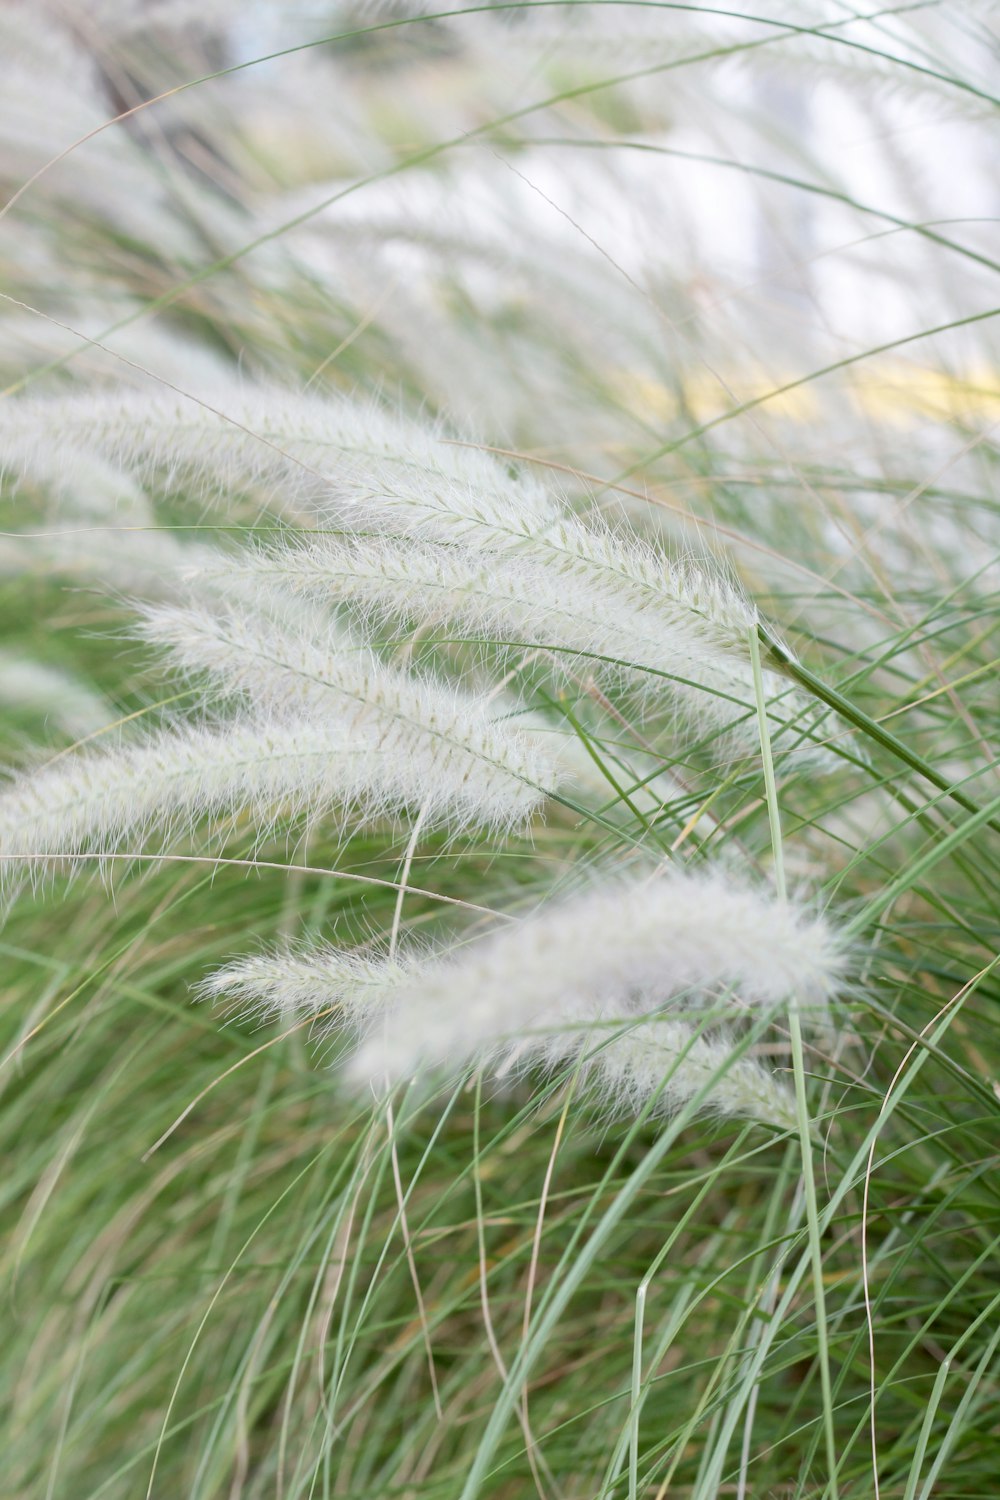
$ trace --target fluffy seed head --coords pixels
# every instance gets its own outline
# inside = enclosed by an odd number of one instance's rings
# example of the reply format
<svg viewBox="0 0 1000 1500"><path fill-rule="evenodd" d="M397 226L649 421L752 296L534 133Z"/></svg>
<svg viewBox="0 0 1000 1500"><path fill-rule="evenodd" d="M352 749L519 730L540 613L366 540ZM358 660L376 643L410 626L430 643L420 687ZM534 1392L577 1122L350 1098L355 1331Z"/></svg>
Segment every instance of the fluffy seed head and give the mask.
<svg viewBox="0 0 1000 1500"><path fill-rule="evenodd" d="M501 463L473 447L447 441L440 427L410 421L369 403L314 397L266 386L244 388L233 384L205 390L197 400L157 390L21 400L6 404L0 430L0 463L6 451L28 466L57 437L62 448L93 453L150 484L170 488L180 481L207 494L252 489L269 490L268 503L290 513L326 507L350 524L453 534L460 523L514 524L518 517L551 518L557 511L543 488L528 477L512 477Z"/></svg>
<svg viewBox="0 0 1000 1500"><path fill-rule="evenodd" d="M61 757L48 767L15 778L0 795L0 883L11 889L64 855L103 855L136 848L155 835L176 838L208 816L228 821L243 812L262 834L283 820L315 819L350 808L354 824L403 809L423 808L428 823L470 821L475 810L484 816L499 816L497 788L489 787L486 800L439 777L434 785L427 760L386 749L377 726L300 716L286 719L238 719L216 727L189 726L159 733L147 743Z"/></svg>
<svg viewBox="0 0 1000 1500"><path fill-rule="evenodd" d="M738 1005L762 1013L776 1010L795 995L803 1009L824 1009L842 969L839 944L827 924L796 906L736 885L723 875L675 873L642 882L634 880L543 907L534 916L443 959L431 961L401 988L389 1019L365 1045L352 1067L356 1077L404 1079L424 1065L453 1068L509 1039L577 1017L581 1006L603 1003L646 1008L671 1005L703 1011L731 989Z"/></svg>
<svg viewBox="0 0 1000 1500"><path fill-rule="evenodd" d="M200 997L214 1001L223 1000L237 1014L284 1025L307 1017L312 1023L315 1036L343 1031L358 1034L367 1029L392 996L393 990L409 973L413 962L369 958L362 954L339 951L325 944L308 948L291 946L272 952L245 956L210 974L199 987Z"/></svg>
<svg viewBox="0 0 1000 1500"><path fill-rule="evenodd" d="M386 767L397 766L400 779L412 785L415 774L422 779L423 797L416 800L440 816L448 808L455 821L507 827L524 820L542 801L545 789L560 780L556 764L539 740L493 719L486 704L443 684L397 670L377 659L367 646L322 617L293 625L235 609L220 614L198 607L152 606L142 610L144 638L169 650L173 661L189 674L207 674L223 691L239 694L266 712L314 715L342 724L347 733L360 726L379 745Z"/></svg>
<svg viewBox="0 0 1000 1500"><path fill-rule="evenodd" d="M366 1035L348 1070L355 1083L376 1087L407 1079L424 1070L455 1072L472 1063L494 1063L502 1076L518 1067L579 1065L605 1107L635 1110L655 1095L658 1110L676 1109L707 1089L706 1107L790 1126L794 1109L784 1086L754 1060L736 1054L732 1036L717 1011L764 1023L791 999L822 1013L843 970L842 944L826 922L796 905L739 886L720 874L677 873L599 888L563 902L550 902L532 916L443 955L372 960L322 947L240 960L207 980L204 992L229 997L263 1016L320 1016L324 1031L347 1026Z"/></svg>
<svg viewBox="0 0 1000 1500"><path fill-rule="evenodd" d="M723 1115L755 1119L790 1131L796 1128L795 1099L787 1085L757 1061L738 1052L734 1036L724 1028L705 1035L688 1019L679 1015L643 1017L639 1021L616 1019L605 1005L582 1006L577 1021L516 1046L501 1065L501 1073L538 1066L551 1073L571 1066L601 1112L615 1116L636 1115L651 1102L654 1115L671 1115L698 1097L700 1110Z"/></svg>
<svg viewBox="0 0 1000 1500"><path fill-rule="evenodd" d="M610 587L608 578L567 576L568 564L526 544L524 551L476 552L472 548L378 538L327 537L270 550L246 549L237 557L191 576L201 587L221 590L269 588L323 602L348 601L370 620L456 626L476 639L539 646L554 653L556 664L577 664L579 671L613 683L623 678L650 697L660 695L672 702L686 720L705 730L743 724L748 731L726 743L733 754L745 753L747 740L757 741L752 674L745 660L750 614L730 589L728 649L723 649L712 619L722 616L723 583L710 582L705 572L675 569L668 578L666 561L659 609ZM768 674L767 686L783 698L770 709L776 729L800 713L802 704L788 701L788 686ZM708 594L719 596L711 614L701 607Z"/></svg>

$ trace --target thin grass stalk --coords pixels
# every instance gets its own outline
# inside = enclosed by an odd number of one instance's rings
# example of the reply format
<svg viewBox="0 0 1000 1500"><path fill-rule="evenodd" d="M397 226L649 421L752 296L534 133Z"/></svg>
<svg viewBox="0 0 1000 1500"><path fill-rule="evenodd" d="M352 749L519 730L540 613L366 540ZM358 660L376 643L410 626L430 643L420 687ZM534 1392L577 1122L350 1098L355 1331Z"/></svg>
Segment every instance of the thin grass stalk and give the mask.
<svg viewBox="0 0 1000 1500"><path fill-rule="evenodd" d="M804 1050L797 990L793 986L789 997L788 1016L793 1066L796 1108L802 1156L803 1179L816 1311L816 1321L827 1455L832 1500L837 1500L837 1454L823 1277L821 1239L812 1154L813 1144L807 1097ZM750 629L748 636L755 694L776 885L779 901L787 900L780 815L771 749L759 643L757 629Z"/></svg>
<svg viewBox="0 0 1000 1500"><path fill-rule="evenodd" d="M629 1418L625 1428L628 1450L628 1500L638 1500L638 1467L640 1420L646 1394L642 1378L642 1347L646 1306L649 1288L656 1273L710 1190L714 1179L707 1175L701 1189L662 1246L641 1281L636 1293L635 1306ZM689 1285L683 1289L672 1310L668 1331L668 1338L681 1326L688 1305L693 1295L693 1287ZM621 1447L619 1443L603 1488L607 1488L617 1471ZM662 1339L661 1346L653 1366L654 1370L665 1350Z"/></svg>
<svg viewBox="0 0 1000 1500"><path fill-rule="evenodd" d="M926 1479L921 1489L919 1500L931 1500L936 1483L956 1441L965 1415L975 1402L978 1389L995 1356L1000 1340L1000 1324L998 1324L981 1357L967 1381L960 1400L938 1449ZM952 1357L978 1327L992 1318L1000 1305L1000 1292L990 1302L977 1319L968 1325L952 1350Z"/></svg>

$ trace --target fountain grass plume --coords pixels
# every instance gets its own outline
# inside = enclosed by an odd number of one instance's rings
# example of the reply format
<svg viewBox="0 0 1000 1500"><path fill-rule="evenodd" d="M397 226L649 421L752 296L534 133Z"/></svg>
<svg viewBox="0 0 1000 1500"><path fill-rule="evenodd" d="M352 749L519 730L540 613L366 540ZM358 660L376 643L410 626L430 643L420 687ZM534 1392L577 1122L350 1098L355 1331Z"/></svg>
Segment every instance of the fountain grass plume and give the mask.
<svg viewBox="0 0 1000 1500"><path fill-rule="evenodd" d="M186 725L161 731L142 743L60 757L48 766L14 777L0 794L0 884L14 890L66 858L83 856L98 863L102 856L138 850L155 836L168 845L188 835L206 818L221 819L227 826L244 814L261 839L290 822L312 824L326 817L355 829L378 817L420 809L426 823L456 827L523 820L539 798L516 781L505 799L494 777L486 790L458 783L441 770L431 749L423 755L387 743L380 725L313 716L276 718L246 716L218 725Z"/></svg>
<svg viewBox="0 0 1000 1500"><path fill-rule="evenodd" d="M266 613L232 608L219 612L198 606L150 605L141 609L143 638L169 653L172 664L189 676L210 678L216 689L243 697L261 709L281 714L300 713L341 724L348 733L357 726L374 735L387 762L397 761L401 772L419 769L429 807L451 806L457 820L501 828L523 823L560 779L561 771L538 737L524 733L495 715L486 701L423 674L407 673L381 661L367 645L334 622L321 616L303 623L279 621Z"/></svg>
<svg viewBox="0 0 1000 1500"><path fill-rule="evenodd" d="M673 872L623 880L565 900L545 902L533 916L424 967L419 978L404 985L384 1026L368 1040L352 1067L355 1077L404 1079L423 1068L452 1068L536 1027L558 1025L577 1014L580 1006L599 1000L630 1006L636 998L702 1011L732 990L734 1008L758 1014L776 1011L795 993L804 1012L823 1015L843 969L839 945L828 923L799 906L738 884L726 873Z"/></svg>
<svg viewBox="0 0 1000 1500"><path fill-rule="evenodd" d="M329 1015L334 1029L345 1006L367 1022L367 1036L349 1065L349 1075L358 1085L402 1082L420 1073L453 1074L472 1064L497 1064L502 1072L537 1061L551 1068L585 1053L591 1029L666 1011L658 1020L664 1060L688 1048L695 1061L664 1101L692 1096L733 1046L725 1029L709 1039L699 1036L699 1025L746 1020L765 1023L795 996L806 1014L822 1021L844 970L844 945L828 922L805 907L748 887L721 872L671 871L611 881L568 899L546 901L535 913L481 939L435 955L394 955L382 964L365 961L363 996L352 995L354 957L327 946L236 961L206 980L204 993L252 1002L260 1016ZM606 1100L636 1099L652 1092L655 1067L641 1068L642 1042L621 1036L590 1067ZM755 1063L739 1085L761 1079Z"/></svg>
<svg viewBox="0 0 1000 1500"><path fill-rule="evenodd" d="M541 1070L551 1075L572 1069L602 1115L614 1118L635 1116L648 1107L654 1116L672 1115L698 1096L702 1113L753 1119L791 1132L796 1129L795 1096L784 1080L762 1063L740 1051L738 1038L728 1027L705 1032L690 1017L674 1014L630 1018L624 1023L604 1005L585 1007L567 1024L512 1047L500 1070L503 1077L511 1071Z"/></svg>
<svg viewBox="0 0 1000 1500"><path fill-rule="evenodd" d="M352 532L463 545L478 556L523 560L548 569L552 588L583 592L584 600L620 618L626 610L641 639L668 637L685 657L712 663L724 658L746 665L746 632L758 622L753 604L719 569L678 565L635 534L596 517L585 524L530 476L513 472L492 456L473 447L445 441L440 428L393 415L371 404L261 390L224 392L201 402L161 393L129 392L14 401L0 429L0 462L6 446L27 463L33 446L46 446L54 434L74 451L86 447L150 485L170 486L180 481L224 491L267 484L277 490L269 502L282 512L306 503L318 517Z"/></svg>
<svg viewBox="0 0 1000 1500"><path fill-rule="evenodd" d="M740 1052L738 1039L724 1027L706 1035L690 1014L636 1015L606 1002L567 1001L561 1005L559 1023L537 1028L505 1045L466 1059L492 1063L498 1078L574 1069L596 1108L605 1116L628 1116L649 1106L655 1116L673 1113L699 1094L703 1112L755 1119L782 1129L795 1129L794 1097L783 1081L765 1066ZM321 1048L371 1037L387 1024L408 1024L401 1008L420 983L423 966L433 959L414 951L382 959L320 945L311 948L301 945L239 958L207 977L198 988L200 998L223 1002L238 1017L287 1027L308 1022L311 1037ZM384 1079L366 1074L367 1045L348 1066L355 1079L380 1090Z"/></svg>
<svg viewBox="0 0 1000 1500"><path fill-rule="evenodd" d="M57 436L61 448L89 450L155 488L185 486L208 495L251 489L268 489L267 504L285 513L328 507L363 525L385 526L395 518L403 525L453 533L457 520L467 514L486 523L509 524L517 514L551 518L556 507L544 488L528 475L514 476L504 464L476 447L447 441L441 423L411 420L369 401L314 396L265 385L234 384L209 387L192 396L160 390L121 390L43 398L24 398L6 404L0 429L0 460L27 464Z"/></svg>
<svg viewBox="0 0 1000 1500"><path fill-rule="evenodd" d="M0 649L0 704L24 712L44 717L48 725L73 738L90 736L115 720L116 715L111 703L77 675L46 662L20 655L12 650Z"/></svg>
<svg viewBox="0 0 1000 1500"><path fill-rule="evenodd" d="M312 1036L322 1039L341 1034L361 1036L391 1000L396 986L408 979L420 961L414 952L388 958L338 950L329 944L280 946L265 952L243 956L207 976L196 988L201 999L226 1002L227 1009L241 1017L284 1025L308 1019Z"/></svg>
<svg viewBox="0 0 1000 1500"><path fill-rule="evenodd" d="M544 647L558 667L574 668L612 686L622 685L670 700L681 718L702 731L728 727L743 718L749 726L746 736L734 736L729 749L739 754L756 735L752 675L744 657L749 608L735 589L703 568L660 562L665 581L657 611L593 578L568 580L545 546L513 552L481 553L471 548L376 537L352 538L325 536L272 548L246 547L230 562L189 575L193 584L227 590L264 587L322 602L350 602L371 625L419 626L421 630L452 625L475 640ZM768 682L775 728L801 718L805 705L781 678L770 672ZM737 652L719 640L721 619L745 630Z"/></svg>

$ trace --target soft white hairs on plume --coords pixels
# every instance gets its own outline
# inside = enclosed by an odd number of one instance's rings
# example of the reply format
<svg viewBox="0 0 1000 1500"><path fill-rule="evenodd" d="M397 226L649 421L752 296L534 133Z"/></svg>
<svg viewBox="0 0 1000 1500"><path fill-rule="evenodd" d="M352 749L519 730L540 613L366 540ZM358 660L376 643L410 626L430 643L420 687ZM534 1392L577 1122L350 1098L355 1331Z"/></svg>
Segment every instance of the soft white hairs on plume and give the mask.
<svg viewBox="0 0 1000 1500"><path fill-rule="evenodd" d="M168 533L161 530L89 524L46 527L26 534L10 533L0 538L0 576L18 577L39 573L79 585L100 585L102 590L154 597L175 593L181 580L180 562L196 561L217 572L219 559L206 548L187 550Z"/></svg>
<svg viewBox="0 0 1000 1500"><path fill-rule="evenodd" d="M841 970L840 947L827 923L798 906L738 885L725 875L672 872L589 892L572 899L547 903L533 916L450 955L427 962L413 979L402 985L384 1024L373 1032L351 1067L357 1078L406 1079L423 1066L453 1068L535 1028L571 1023L582 1007L597 1002L628 1006L640 998L643 1008L672 1004L706 1009L731 988L737 1005L757 1013L775 1011L795 995L803 1009L825 1009Z"/></svg>
<svg viewBox="0 0 1000 1500"><path fill-rule="evenodd" d="M205 993L230 996L266 1016L329 1016L334 1029L348 1016L368 1036L349 1066L352 1079L362 1084L402 1081L423 1070L455 1071L474 1061L493 1060L506 1072L516 1064L540 1061L552 1067L592 1045L591 1027L671 1007L671 1014L657 1024L684 1028L719 1007L765 1020L795 997L801 1007L824 1013L843 970L842 945L828 923L799 906L741 886L720 873L694 874L682 871L619 882L566 900L547 902L533 915L443 955L406 954L365 968L363 994L353 994L354 956L325 946L239 960L209 978ZM646 1087L636 1043L623 1036L608 1047L605 1062L595 1060L607 1098L638 1097ZM716 1066L725 1038L693 1047L692 1056ZM664 1029L663 1046L675 1049L682 1032Z"/></svg>
<svg viewBox="0 0 1000 1500"><path fill-rule="evenodd" d="M127 843L137 846L155 833L176 833L210 814L229 816L248 808L256 824L307 809L317 812L354 798L377 805L390 799L380 753L369 736L346 733L344 727L312 722L262 723L247 719L215 728L192 726L161 733L147 743L59 758L50 765L17 777L0 795L0 869L7 884L30 872L29 861L48 861L62 854L111 854Z"/></svg>
<svg viewBox="0 0 1000 1500"><path fill-rule="evenodd" d="M648 1017L623 1023L610 1007L596 1004L581 1008L571 1024L513 1049L501 1071L539 1066L552 1073L569 1066L578 1066L580 1079L600 1107L609 1114L638 1114L651 1100L653 1115L674 1114L700 1094L699 1108L705 1112L755 1119L792 1131L796 1129L795 1096L779 1078L753 1058L738 1054L735 1036L723 1027L705 1035L681 1015Z"/></svg>
<svg viewBox="0 0 1000 1500"><path fill-rule="evenodd" d="M208 674L224 691L240 694L258 707L281 714L301 713L342 723L349 733L357 726L375 735L385 758L419 769L427 802L434 807L450 806L456 821L508 827L525 821L560 778L556 764L539 740L495 719L483 701L427 677L404 673L380 661L369 648L323 617L300 626L273 621L264 614L231 610L223 614L202 608L161 605L142 609L143 638L170 652L173 663L189 674Z"/></svg>
<svg viewBox="0 0 1000 1500"><path fill-rule="evenodd" d="M293 393L281 388L233 384L199 392L200 401L167 392L126 390L96 394L23 399L5 403L0 424L0 465L8 452L19 456L52 442L90 449L144 479L201 484L215 491L268 485L278 491L269 501L276 509L324 505L343 510L361 526L399 525L403 531L423 527L451 538L462 516L504 524L520 514L548 518L557 512L545 490L528 476L512 477L504 465L476 448L445 441L438 424L412 421L363 402Z"/></svg>
<svg viewBox="0 0 1000 1500"><path fill-rule="evenodd" d="M75 516L126 519L134 525L152 524L152 512L147 498L131 476L87 447L71 448L67 444L40 446L35 439L24 441L24 435L5 430L0 411L0 473L5 478L13 474L23 488L40 491L48 507Z"/></svg>
<svg viewBox="0 0 1000 1500"><path fill-rule="evenodd" d="M158 525L151 502L132 475L88 445L84 435L73 441L45 441L34 425L7 420L13 404L7 401L0 406L0 474L41 495L43 508L58 514L59 522L0 537L0 576L17 576L39 570L68 580L102 584L108 589L156 598L175 593L186 571L225 572L224 554L199 543L184 543L168 528Z"/></svg>
<svg viewBox="0 0 1000 1500"><path fill-rule="evenodd" d="M760 1120L791 1131L796 1124L794 1096L777 1077L753 1059L736 1054L735 1039L724 1031L704 1036L682 1016L630 1019L625 1023L607 1005L579 1006L560 1029L522 1041L506 1056L501 1073L538 1066L552 1073L574 1063L596 1103L606 1112L636 1114L652 1099L654 1115L676 1112L700 1093L702 1111ZM399 987L420 978L415 959L380 960L320 947L309 950L289 950L244 957L211 974L198 988L202 998L227 1001L235 1013L288 1027L309 1020L314 1038L353 1037L369 1032L397 997ZM380 1088L383 1080L372 1078L373 1087Z"/></svg>
<svg viewBox="0 0 1000 1500"><path fill-rule="evenodd" d="M344 1031L355 1036L363 1034L392 999L396 988L410 977L418 966L416 955L404 954L392 959L342 951L322 944L310 947L290 945L273 951L243 956L209 975L197 988L203 998L214 1000L225 999L237 1014L286 1025L308 1018L315 1036L323 1037Z"/></svg>
<svg viewBox="0 0 1000 1500"><path fill-rule="evenodd" d="M518 555L550 568L554 587L586 590L613 608L647 616L646 633L668 632L684 643L685 654L711 663L727 656L746 664L748 631L756 625L757 613L743 594L718 572L675 564L638 537L596 520L588 526L571 516L528 475L513 476L491 456L473 448L443 441L438 430L362 404L258 389L253 392L226 392L214 398L220 412L181 398L131 393L8 402L0 428L0 463L7 442L23 453L33 442L50 443L54 435L75 445L88 444L106 458L148 479L154 471L167 479L183 476L224 488L263 482L279 486L281 506L305 502L351 530L384 532L438 542L461 543L480 553Z"/></svg>
<svg viewBox="0 0 1000 1500"><path fill-rule="evenodd" d="M609 606L628 610L635 616L647 614L646 631L671 632L675 641L683 641L685 656L711 664L729 656L744 664L748 656L747 634L758 623L755 609L741 592L719 573L673 563L634 533L613 529L598 518L587 525L572 517L562 516L540 527L523 514L504 526L474 521L463 526L463 540L487 553L518 554L548 567L554 582L566 589L580 589Z"/></svg>
<svg viewBox="0 0 1000 1500"><path fill-rule="evenodd" d="M89 517L28 532L0 535L0 576L18 579L33 575L62 580L68 587L99 590L103 595L124 599L158 600L192 596L191 577L208 580L231 574L228 559L234 555L202 543L181 541L175 531L157 525L151 516L135 518L134 525L106 524ZM297 596L271 589L267 599L271 609L296 620L314 612L311 606ZM226 591L230 599L253 607L260 595L260 587L251 580L229 576ZM219 586L210 583L208 592L213 601L219 597Z"/></svg>
<svg viewBox="0 0 1000 1500"><path fill-rule="evenodd" d="M637 1113L652 1099L654 1114L670 1114L702 1094L699 1106L703 1111L758 1119L789 1130L795 1127L794 1098L781 1081L755 1060L736 1054L735 1040L725 1029L705 1035L682 1013L651 1017L640 1013L655 1004L647 994L634 1009L620 995L618 1005L606 1000L561 999L557 1013L535 1018L542 1028L499 1049L491 1038L482 1055L500 1062L499 1076L539 1066L550 1073L574 1064L597 1105L607 1113ZM408 953L394 959L374 959L321 945L246 956L213 973L199 987L202 997L227 1001L237 1013L286 1026L309 1020L314 1038L374 1036L386 1025L411 1025L403 1010L420 988L430 960ZM381 1090L386 1076L369 1070L374 1054L371 1040L349 1066L354 1080Z"/></svg>
<svg viewBox="0 0 1000 1500"><path fill-rule="evenodd" d="M480 554L465 548L375 538L355 539L323 537L275 549L247 549L210 574L190 576L225 591L237 585L245 590L252 581L315 599L349 601L366 614L431 624L452 622L471 635L583 654L586 672L615 679L628 672L649 694L668 693L697 724L723 725L746 716L755 742L754 693L751 669L720 649L712 618L722 611L717 601L704 608L710 590L726 587L693 570L672 569L673 596L665 570L660 607L654 611L628 591L608 588L605 580L565 577L562 568L529 553ZM777 722L792 719L802 703L771 704ZM790 695L784 680L767 674L769 697ZM745 656L746 619L739 651Z"/></svg>
<svg viewBox="0 0 1000 1500"><path fill-rule="evenodd" d="M286 818L317 818L334 809L350 807L352 822L402 808L422 808L428 821L460 824L476 818L510 818L510 798L491 785L487 799L441 775L432 748L401 755L396 747L386 748L380 725L309 718L279 720L239 719L216 727L190 726L162 732L147 743L61 757L50 765L16 778L0 794L0 882L15 887L61 855L98 855L136 848L153 834L177 835L209 815L230 818L244 811L262 833ZM521 812L530 799L516 782L513 795L521 798Z"/></svg>

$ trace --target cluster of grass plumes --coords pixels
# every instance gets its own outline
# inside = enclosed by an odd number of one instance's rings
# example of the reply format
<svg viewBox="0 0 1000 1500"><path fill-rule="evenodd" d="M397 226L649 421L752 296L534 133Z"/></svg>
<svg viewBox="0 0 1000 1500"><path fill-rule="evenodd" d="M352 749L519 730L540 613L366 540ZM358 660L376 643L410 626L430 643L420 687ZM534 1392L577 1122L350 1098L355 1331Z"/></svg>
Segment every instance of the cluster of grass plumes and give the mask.
<svg viewBox="0 0 1000 1500"><path fill-rule="evenodd" d="M261 398L242 406L240 419L200 401L189 424L184 408L128 396L10 403L5 454L17 479L64 491L80 453L108 496L105 465L123 473L128 525L118 602L139 618L137 635L179 675L190 710L107 749L87 748L20 775L0 796L0 872L7 895L56 865L105 871L111 862L186 851L199 833L252 832L255 851L284 831L350 843L366 827L390 829L399 817L409 837L384 959L328 948L232 964L204 982L202 992L255 1000L260 1013L362 1037L345 1076L379 1100L413 1078L447 1080L486 1068L498 1078L574 1076L604 1114L742 1117L810 1141L800 1017L815 1005L825 1012L842 972L841 945L826 926L790 905L779 873L777 898L747 889L734 871L641 870L625 883L595 842L593 894L554 901L539 863L529 877L541 909L509 931L424 961L396 948L412 857L433 828L485 837L494 856L516 834L515 853L531 871L530 838L547 830L546 806L615 836L618 865L649 844L673 864L666 807L634 771L622 784L609 767L640 674L643 731L633 743L660 772L700 735L716 753L703 785L748 751L738 715L753 703L768 775L772 765L764 650L771 669L792 663L742 592L711 563L681 565L628 529L578 515L540 486L435 432L358 405L286 398L258 436L247 421L266 415ZM287 537L279 550L157 543L157 517L183 485L220 530L234 498L272 486L268 509ZM747 1049L790 1015L796 1091ZM58 530L44 527L19 539L59 567ZM92 583L115 582L115 552L99 550ZM294 522L306 507L318 539ZM580 683L579 702L570 707L565 683ZM588 687L594 712L580 719Z"/></svg>
<svg viewBox="0 0 1000 1500"><path fill-rule="evenodd" d="M424 11L415 4L9 0L0 7L0 744L0 1148L5 1160L0 1259L13 1311L0 1359L5 1494L89 1499L407 1496L409 1500L637 1500L641 1496L992 1498L996 1490L998 925L995 249L987 199L995 62L976 23L941 6L862 18L831 6L721 13L626 1Z"/></svg>
<svg viewBox="0 0 1000 1500"><path fill-rule="evenodd" d="M452 625L468 639L543 651L549 660L670 700L688 722L715 732L718 753L743 754L755 735L721 733L747 721L754 702L746 635L757 626L756 611L719 566L677 562L622 526L613 529L596 514L585 524L527 474L513 474L489 455L426 424L396 418L370 405L261 391L249 395L222 388L208 401L126 393L11 403L0 431L0 462L22 482L32 478L49 493L81 486L87 515L104 513L114 534L98 541L51 527L7 547L7 571L35 555L37 565L147 595L176 592L183 581L196 597L234 594L245 600L266 588L279 611L291 611L293 596L351 604L374 629ZM136 484L169 494L180 483L224 515L234 493L256 494L278 521L310 528L280 548L244 548L238 556L191 545L187 553L157 533L156 515L134 498ZM789 685L769 672L766 687L776 727L796 729L795 747L822 737L819 719Z"/></svg>
<svg viewBox="0 0 1000 1500"><path fill-rule="evenodd" d="M715 565L680 565L633 533L577 517L543 486L435 430L352 403L256 396L241 400L238 418L214 406L125 395L10 403L2 426L4 451L18 474L65 488L82 453L84 482L104 464L121 471L128 505L124 554L100 547L91 580L134 593L140 636L182 674L194 712L108 749L90 748L20 777L0 796L0 869L8 891L60 861L105 863L150 848L170 852L206 825L226 834L248 817L259 843L294 825L305 835L334 826L341 837L394 813L408 818L413 838L433 827L523 834L548 799L609 822L607 792L628 813L634 793L581 768L616 725L605 711L587 725L531 704L516 657L540 656L556 674L547 701L575 676L604 681L626 704L636 675L654 735L658 707L695 737L708 731L717 764L748 746L735 730L755 698L750 643L759 629L753 605ZM762 987L755 978L761 954L783 945L784 903L747 909L747 898L719 874L705 883L656 882L652 912L638 888L570 924L562 985L583 1015L594 1003L663 1006L690 989L707 1004L713 985L729 980L746 1004L766 992L770 1007L834 987L832 951L821 983L811 974L809 953L772 958L784 981ZM512 1034L567 1018L550 979L537 994L532 975L558 917L548 910L513 945L488 945L482 967L454 977L451 1003L439 1002L432 973L393 1009L398 1039L370 1076L398 1079L438 1057L432 1044L434 1014L445 1040L464 1019L468 1044L442 1047L468 1065L485 1059L498 1028ZM224 517L231 494L272 485L270 505L292 537L280 550L160 544L155 510L181 481ZM405 620L417 638L458 629L437 672L385 654L384 624ZM572 980L566 962L592 922L593 975L611 966L597 989ZM760 952L743 963L722 961L728 943L745 954L747 927L757 923ZM508 667L501 697L483 672L497 650ZM57 529L22 537L51 564ZM293 528L288 517L307 504L320 536ZM609 1097L626 1093L604 1060ZM70 548L65 555L86 570L89 552ZM483 681L477 692L459 682L471 671ZM684 1098L684 1060L672 1096ZM535 963L512 963L521 944ZM355 535L323 537L331 523ZM241 704L239 714L219 715L226 702ZM763 1111L750 1094L747 1113Z"/></svg>

